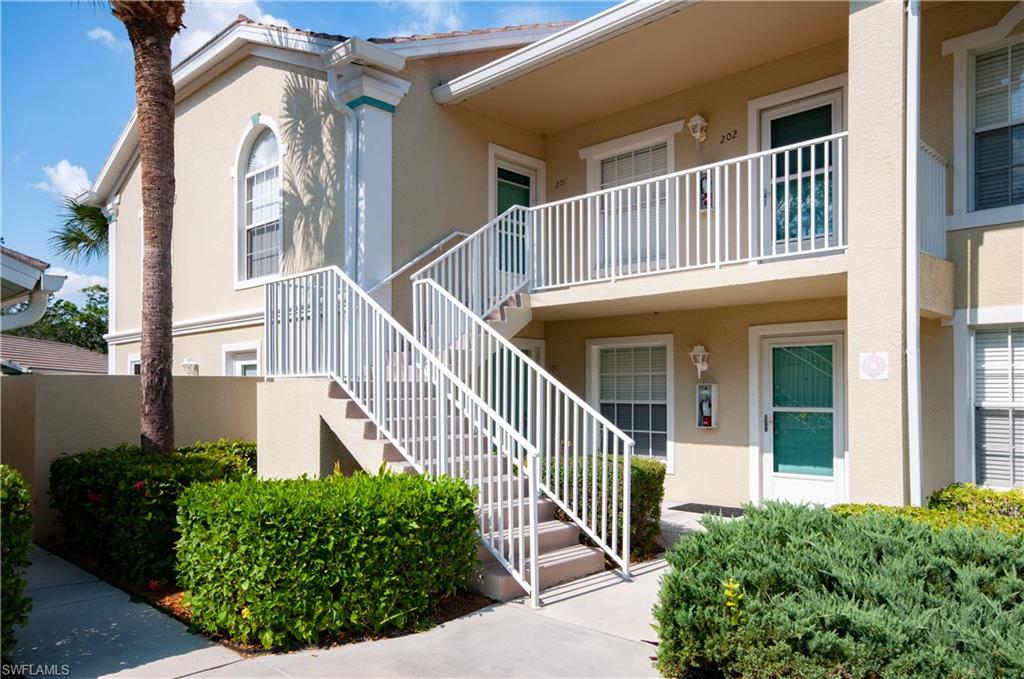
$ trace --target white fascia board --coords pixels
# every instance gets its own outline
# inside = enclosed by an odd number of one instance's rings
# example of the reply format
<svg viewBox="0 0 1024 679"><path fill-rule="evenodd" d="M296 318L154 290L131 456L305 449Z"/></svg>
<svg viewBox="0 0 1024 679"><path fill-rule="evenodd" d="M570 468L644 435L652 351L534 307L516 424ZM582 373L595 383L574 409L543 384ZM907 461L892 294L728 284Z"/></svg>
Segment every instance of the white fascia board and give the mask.
<svg viewBox="0 0 1024 679"><path fill-rule="evenodd" d="M433 99L440 104L459 103L481 92L511 80L645 24L696 4L699 0L628 0L622 3L461 76L433 89Z"/></svg>
<svg viewBox="0 0 1024 679"><path fill-rule="evenodd" d="M367 41L357 37L354 37L344 42L336 45L323 53L323 63L325 68L336 68L350 63L354 63L372 67L395 73L405 69L405 58L382 46Z"/></svg>
<svg viewBox="0 0 1024 679"><path fill-rule="evenodd" d="M28 293L34 290L41 277L43 276L43 270L26 263L4 253L0 262L0 267L2 267L2 272L3 280L24 289Z"/></svg>
<svg viewBox="0 0 1024 679"><path fill-rule="evenodd" d="M544 27L518 30L505 30L488 33L437 38L394 43L382 43L381 46L410 60L519 47L531 44L548 37L564 29L566 27Z"/></svg>

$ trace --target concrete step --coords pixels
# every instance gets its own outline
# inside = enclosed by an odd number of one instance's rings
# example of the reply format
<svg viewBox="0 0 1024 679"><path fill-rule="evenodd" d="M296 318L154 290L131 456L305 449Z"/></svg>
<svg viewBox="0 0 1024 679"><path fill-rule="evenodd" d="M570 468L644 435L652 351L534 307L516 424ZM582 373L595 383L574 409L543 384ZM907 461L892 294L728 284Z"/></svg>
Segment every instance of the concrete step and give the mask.
<svg viewBox="0 0 1024 679"><path fill-rule="evenodd" d="M549 520L538 524L538 547L541 554L566 547L570 547L579 543L580 529L574 524L556 520ZM495 562L496 558L482 542L478 544L477 558L485 564ZM515 542L517 549L519 536L524 533L522 527L518 527L512 531L512 538ZM524 540L524 550L527 557L531 552L529 545L529 535L527 531L523 536ZM503 543L508 540L510 531L505 529L495 540Z"/></svg>
<svg viewBox="0 0 1024 679"><path fill-rule="evenodd" d="M599 572L604 569L604 555L602 551L585 545L578 544L541 553L538 566L541 591L553 585ZM476 577L471 580L470 587L482 595L495 600L504 601L523 595L525 591L499 562L492 561L481 568ZM525 573L526 581L530 582L530 573Z"/></svg>
<svg viewBox="0 0 1024 679"><path fill-rule="evenodd" d="M518 524L518 500L510 503L504 501L499 505L495 502L479 508L484 520L485 526L490 525L491 517L494 517L495 525L508 526L510 509L515 512L515 519ZM538 523L553 520L555 507L554 501L543 499L537 502L537 515ZM530 520L528 508L524 506L523 510L524 522L528 524Z"/></svg>

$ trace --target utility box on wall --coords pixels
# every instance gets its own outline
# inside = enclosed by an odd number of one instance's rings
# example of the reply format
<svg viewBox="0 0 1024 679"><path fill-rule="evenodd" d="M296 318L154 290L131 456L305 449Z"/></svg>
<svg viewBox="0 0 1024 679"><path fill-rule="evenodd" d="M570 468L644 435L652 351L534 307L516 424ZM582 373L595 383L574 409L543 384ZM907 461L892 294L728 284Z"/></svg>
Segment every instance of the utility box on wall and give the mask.
<svg viewBox="0 0 1024 679"><path fill-rule="evenodd" d="M700 383L696 385L696 425L698 429L713 429L718 427L718 393L717 384L711 383Z"/></svg>

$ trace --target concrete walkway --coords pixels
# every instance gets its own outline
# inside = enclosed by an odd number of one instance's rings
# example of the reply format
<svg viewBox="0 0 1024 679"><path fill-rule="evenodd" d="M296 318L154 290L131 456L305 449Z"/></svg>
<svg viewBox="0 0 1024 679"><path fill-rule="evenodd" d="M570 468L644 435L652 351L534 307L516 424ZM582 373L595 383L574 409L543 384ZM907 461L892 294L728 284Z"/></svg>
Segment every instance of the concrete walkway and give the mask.
<svg viewBox="0 0 1024 679"><path fill-rule="evenodd" d="M423 633L326 649L245 658L200 636L189 634L185 625L141 602L131 602L126 594L53 555L36 548L29 574L29 593L35 603L27 626L17 631L18 644L11 661L18 664L67 666L70 677L122 676L127 677L512 677L657 677L649 659L655 652L651 610L665 565L661 559L637 566L632 582L623 582L614 572L605 572L544 591L544 607L534 611L523 601L491 606Z"/></svg>

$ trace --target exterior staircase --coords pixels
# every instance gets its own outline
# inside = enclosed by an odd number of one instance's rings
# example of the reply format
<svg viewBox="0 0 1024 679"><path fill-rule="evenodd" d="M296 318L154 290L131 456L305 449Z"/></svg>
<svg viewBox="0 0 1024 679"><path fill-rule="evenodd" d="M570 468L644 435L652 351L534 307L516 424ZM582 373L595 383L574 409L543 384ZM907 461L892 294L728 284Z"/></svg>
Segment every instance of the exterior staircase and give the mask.
<svg viewBox="0 0 1024 679"><path fill-rule="evenodd" d="M529 295L525 293L515 293L502 302L500 306L486 316L486 321L493 328L505 339L510 340L529 324L532 319L532 312L529 301Z"/></svg>

